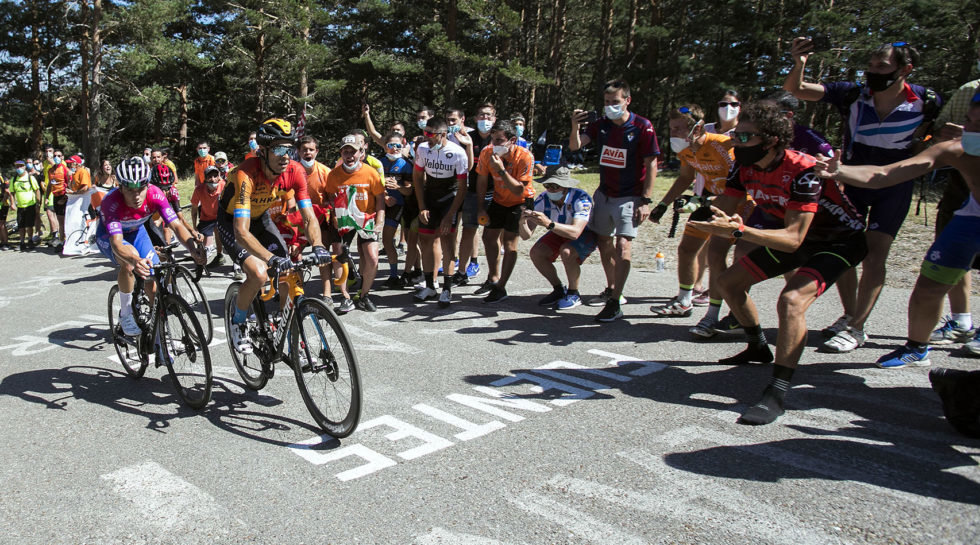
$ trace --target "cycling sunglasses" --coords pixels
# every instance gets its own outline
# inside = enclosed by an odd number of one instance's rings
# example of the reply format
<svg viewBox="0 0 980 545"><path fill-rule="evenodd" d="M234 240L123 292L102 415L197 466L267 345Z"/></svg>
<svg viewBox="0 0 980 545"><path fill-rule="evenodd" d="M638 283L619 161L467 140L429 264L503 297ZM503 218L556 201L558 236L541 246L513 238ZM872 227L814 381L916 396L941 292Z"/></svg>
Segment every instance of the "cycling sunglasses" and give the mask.
<svg viewBox="0 0 980 545"><path fill-rule="evenodd" d="M291 145L278 145L269 148L271 153L275 156L282 157L289 156L295 147Z"/></svg>
<svg viewBox="0 0 980 545"><path fill-rule="evenodd" d="M732 135L738 142L742 143L746 143L755 136L761 136L761 134L752 132L733 132Z"/></svg>
<svg viewBox="0 0 980 545"><path fill-rule="evenodd" d="M445 135L447 133L445 132L441 132L435 133L427 131L424 131L423 134L426 138L433 138L441 135Z"/></svg>
<svg viewBox="0 0 980 545"><path fill-rule="evenodd" d="M400 149L403 147L402 144L398 143L389 143L385 145L387 148L396 149Z"/></svg>

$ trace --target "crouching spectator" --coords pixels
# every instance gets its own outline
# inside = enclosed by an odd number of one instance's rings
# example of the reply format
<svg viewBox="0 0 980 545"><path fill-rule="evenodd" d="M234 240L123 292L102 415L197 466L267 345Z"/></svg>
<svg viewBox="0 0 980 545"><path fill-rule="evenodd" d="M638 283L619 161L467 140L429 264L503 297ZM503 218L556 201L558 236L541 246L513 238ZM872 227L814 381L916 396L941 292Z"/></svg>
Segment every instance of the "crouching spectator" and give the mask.
<svg viewBox="0 0 980 545"><path fill-rule="evenodd" d="M595 250L598 239L596 234L586 228L593 206L592 198L584 190L577 188L578 180L571 178L569 169L565 166L549 166L541 181L546 192L535 199L533 209L524 211L520 227L520 236L525 240L529 239L536 228L541 225L547 231L530 249L530 259L537 269L553 287L553 291L538 302L539 306L556 307L560 310L569 309L582 304L578 289L582 263ZM568 283L567 289L561 282L554 263L560 256L565 269Z"/></svg>

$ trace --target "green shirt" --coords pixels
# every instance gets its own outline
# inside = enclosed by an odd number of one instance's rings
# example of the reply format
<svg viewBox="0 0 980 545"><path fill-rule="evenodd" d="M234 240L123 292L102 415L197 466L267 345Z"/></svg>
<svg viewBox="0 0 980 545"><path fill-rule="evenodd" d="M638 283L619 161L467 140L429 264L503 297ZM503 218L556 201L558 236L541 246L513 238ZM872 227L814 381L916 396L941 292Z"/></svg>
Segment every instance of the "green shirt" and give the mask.
<svg viewBox="0 0 980 545"><path fill-rule="evenodd" d="M26 173L14 179L10 185L10 190L14 197L17 208L26 208L37 204L36 194L39 189L37 181L32 175Z"/></svg>

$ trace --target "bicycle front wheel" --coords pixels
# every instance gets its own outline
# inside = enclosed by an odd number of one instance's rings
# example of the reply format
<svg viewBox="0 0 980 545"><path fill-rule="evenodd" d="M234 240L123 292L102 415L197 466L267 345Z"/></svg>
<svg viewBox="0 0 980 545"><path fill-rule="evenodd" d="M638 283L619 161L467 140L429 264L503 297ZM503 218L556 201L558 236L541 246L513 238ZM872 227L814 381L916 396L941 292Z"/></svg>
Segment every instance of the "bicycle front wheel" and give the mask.
<svg viewBox="0 0 980 545"><path fill-rule="evenodd" d="M291 337L291 356L296 379L305 404L316 422L325 431L338 439L348 436L356 429L361 413L361 391L356 358L349 336L338 318L326 304L317 299L304 299L298 305L292 326Z"/></svg>
<svg viewBox="0 0 980 545"><path fill-rule="evenodd" d="M141 378L144 374L149 361L148 357L140 353L135 343L126 342L121 326L117 321L121 306L119 301L118 286L114 285L110 290L108 298L108 310L109 334L120 362L129 376L135 379Z"/></svg>
<svg viewBox="0 0 980 545"><path fill-rule="evenodd" d="M257 353L249 354L243 354L237 351L232 340L232 327L231 318L235 311L239 292L241 287L241 282L234 282L227 288L224 300L224 324L227 343L235 366L246 387L255 391L263 389L268 381L268 377L263 368L261 356ZM254 336L259 331L250 324L250 335ZM257 297L252 304L252 311L255 312L257 303L261 304Z"/></svg>
<svg viewBox="0 0 980 545"><path fill-rule="evenodd" d="M174 269L170 286L171 292L180 296L188 305L194 313L205 334L205 344L210 344L213 338L213 320L208 301L200 284L194 281L194 275L185 267L179 266Z"/></svg>
<svg viewBox="0 0 980 545"><path fill-rule="evenodd" d="M203 408L210 399L213 381L211 360L207 344L202 342L204 333L189 305L180 297L169 295L163 300L163 313L158 331L160 336L159 353L167 367L179 397L190 407L196 409Z"/></svg>

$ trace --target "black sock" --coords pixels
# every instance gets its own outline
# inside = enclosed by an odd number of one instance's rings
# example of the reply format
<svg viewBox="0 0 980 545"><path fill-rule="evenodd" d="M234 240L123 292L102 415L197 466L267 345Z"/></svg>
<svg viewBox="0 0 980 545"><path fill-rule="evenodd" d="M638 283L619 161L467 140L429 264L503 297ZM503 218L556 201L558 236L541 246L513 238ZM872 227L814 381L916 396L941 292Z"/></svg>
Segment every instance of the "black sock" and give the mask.
<svg viewBox="0 0 980 545"><path fill-rule="evenodd" d="M563 286L560 282L556 284L553 284L553 290L557 291L563 289Z"/></svg>
<svg viewBox="0 0 980 545"><path fill-rule="evenodd" d="M470 259L470 263L476 264L478 263L478 259L474 257Z"/></svg>
<svg viewBox="0 0 980 545"><path fill-rule="evenodd" d="M450 275L444 275L443 289L446 291L450 291L451 290L452 282L452 276Z"/></svg>
<svg viewBox="0 0 980 545"><path fill-rule="evenodd" d="M568 289L566 292L567 295L579 295L579 291L576 289Z"/></svg>
<svg viewBox="0 0 980 545"><path fill-rule="evenodd" d="M773 361L773 355L767 344L755 345L750 343L745 350L733 356L726 358L719 359L719 364L732 365L737 365L751 363L769 363Z"/></svg>
<svg viewBox="0 0 980 545"><path fill-rule="evenodd" d="M739 418L738 422L743 424L756 425L769 424L784 413L784 398L790 386L789 377L793 375L794 369L775 364L772 377L759 402L751 407Z"/></svg>
<svg viewBox="0 0 980 545"><path fill-rule="evenodd" d="M926 350L928 343L921 343L910 340L907 340L906 346L918 352L922 352Z"/></svg>
<svg viewBox="0 0 980 545"><path fill-rule="evenodd" d="M766 337L759 324L752 326L744 326L744 329L747 343L751 346L759 347L767 344Z"/></svg>
<svg viewBox="0 0 980 545"><path fill-rule="evenodd" d="M434 273L426 273L425 275L425 279L426 287L430 289L435 289L434 278Z"/></svg>

